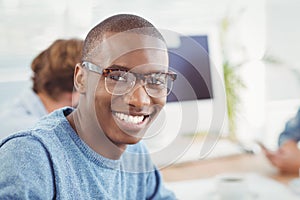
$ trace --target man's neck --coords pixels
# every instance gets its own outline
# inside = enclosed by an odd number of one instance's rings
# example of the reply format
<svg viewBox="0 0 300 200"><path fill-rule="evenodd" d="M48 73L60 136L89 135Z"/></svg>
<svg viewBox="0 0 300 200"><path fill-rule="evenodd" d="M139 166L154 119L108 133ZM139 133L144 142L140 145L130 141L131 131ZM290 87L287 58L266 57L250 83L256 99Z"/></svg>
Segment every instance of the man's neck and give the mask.
<svg viewBox="0 0 300 200"><path fill-rule="evenodd" d="M68 114L67 119L72 127L81 139L92 149L97 153L109 159L116 160L120 159L120 158L122 154L126 149L127 145L120 145L112 143L103 132L101 128L97 126L95 129L95 124L98 124L92 119L87 118L89 117L81 117L80 109L77 109L69 115Z"/></svg>

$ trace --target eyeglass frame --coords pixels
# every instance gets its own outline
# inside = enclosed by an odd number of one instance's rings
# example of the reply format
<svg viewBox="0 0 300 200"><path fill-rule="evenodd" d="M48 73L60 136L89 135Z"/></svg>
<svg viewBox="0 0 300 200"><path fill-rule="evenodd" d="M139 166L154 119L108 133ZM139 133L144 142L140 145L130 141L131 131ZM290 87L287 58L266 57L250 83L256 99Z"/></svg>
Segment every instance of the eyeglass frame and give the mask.
<svg viewBox="0 0 300 200"><path fill-rule="evenodd" d="M146 76L148 76L152 74L162 74L167 75L171 78L172 84L172 86L170 90L171 92L173 85L173 84L177 77L177 75L176 73L172 71L164 72L159 72L153 73L143 74L132 72L126 69L118 68L107 68L101 69L101 67L92 63L87 61L83 61L81 65L91 71L99 74L104 76L105 78L106 79L111 72L116 71L122 71L124 72L133 74L136 78L132 87L132 88L122 94L113 94L113 92L109 91L107 87L105 87L106 91L111 94L113 95L117 95L119 96L124 95L128 93L133 89L135 84L136 84L137 80L141 80L145 83L142 85L144 88L146 84L147 85L145 82ZM150 94L149 93L146 88L145 88L148 95L153 97L156 98L161 98L169 95L170 93L170 92L166 95L161 97L156 97ZM113 65L114 66L118 67L122 67L123 66Z"/></svg>

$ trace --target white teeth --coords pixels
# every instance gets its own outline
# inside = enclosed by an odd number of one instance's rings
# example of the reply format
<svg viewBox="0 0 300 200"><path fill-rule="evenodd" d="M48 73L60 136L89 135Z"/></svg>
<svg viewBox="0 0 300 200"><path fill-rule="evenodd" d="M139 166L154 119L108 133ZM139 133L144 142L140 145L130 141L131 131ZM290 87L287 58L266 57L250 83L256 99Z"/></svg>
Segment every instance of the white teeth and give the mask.
<svg viewBox="0 0 300 200"><path fill-rule="evenodd" d="M145 116L137 116L127 115L123 113L115 113L116 116L120 119L128 123L132 123L137 124L143 121L144 117Z"/></svg>

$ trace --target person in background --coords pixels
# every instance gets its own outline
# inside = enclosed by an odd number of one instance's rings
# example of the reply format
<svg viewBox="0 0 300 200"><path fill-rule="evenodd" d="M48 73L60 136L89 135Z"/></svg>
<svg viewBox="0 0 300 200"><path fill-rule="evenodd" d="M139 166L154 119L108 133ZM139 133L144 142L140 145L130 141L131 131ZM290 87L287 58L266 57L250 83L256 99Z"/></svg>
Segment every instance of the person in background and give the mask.
<svg viewBox="0 0 300 200"><path fill-rule="evenodd" d="M77 108L66 107L59 109L44 117L31 129L17 133L3 140L0 144L0 199L102 199L127 200L140 199L163 200L175 199L174 193L165 188L159 171L153 163L146 147L141 140L149 126L153 121L166 103L166 97L170 92L177 75L168 69L168 52L164 38L158 30L147 20L139 16L127 14L119 14L108 18L96 25L88 34L84 42L82 62L76 65L74 79L74 85L80 96Z"/></svg>
<svg viewBox="0 0 300 200"><path fill-rule="evenodd" d="M32 61L31 68L33 73L32 80L33 84L32 89L26 91L26 92L16 99L16 101L7 108L1 112L0 117L1 124L0 129L0 139L5 137L12 133L32 126L43 116L58 108L71 105L76 106L78 100L78 96L77 92L73 92L73 78L75 66L81 60L83 44L83 40L73 38L71 39L59 39L53 42L48 48L43 51Z"/></svg>
<svg viewBox="0 0 300 200"><path fill-rule="evenodd" d="M300 139L300 110L298 110L297 115L286 123L285 128L285 130L280 134L278 142L279 143L279 147L277 151L273 152L265 149L264 151L268 159L270 160L272 164L278 168L281 172L296 173L300 173L300 150L298 147L298 143Z"/></svg>

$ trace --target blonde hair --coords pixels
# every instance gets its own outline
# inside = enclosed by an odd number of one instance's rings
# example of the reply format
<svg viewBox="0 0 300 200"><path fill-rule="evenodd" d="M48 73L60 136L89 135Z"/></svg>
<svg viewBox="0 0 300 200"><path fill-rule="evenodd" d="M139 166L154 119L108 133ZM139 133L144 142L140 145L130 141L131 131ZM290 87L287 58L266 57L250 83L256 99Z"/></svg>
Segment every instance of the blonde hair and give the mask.
<svg viewBox="0 0 300 200"><path fill-rule="evenodd" d="M75 67L77 63L81 62L83 44L83 40L77 39L72 39L66 40L60 39L55 41L46 49L42 52L32 61L31 68L33 72L32 81L33 79L33 86L32 88L35 93L45 92L49 97L55 100L59 100L59 95L64 92L73 92L73 76Z"/></svg>

